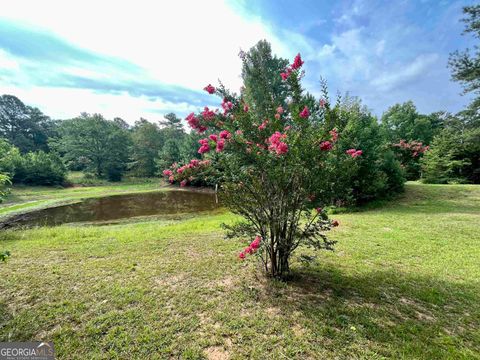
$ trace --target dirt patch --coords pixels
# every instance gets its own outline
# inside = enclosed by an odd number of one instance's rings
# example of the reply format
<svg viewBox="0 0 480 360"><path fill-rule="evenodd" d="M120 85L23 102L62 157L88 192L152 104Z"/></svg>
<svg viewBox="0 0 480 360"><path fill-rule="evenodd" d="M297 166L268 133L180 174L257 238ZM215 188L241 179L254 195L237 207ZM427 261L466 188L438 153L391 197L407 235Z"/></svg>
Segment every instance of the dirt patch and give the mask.
<svg viewBox="0 0 480 360"><path fill-rule="evenodd" d="M210 360L226 360L230 359L230 355L229 352L218 346L213 346L215 347L210 347L204 350L205 356Z"/></svg>
<svg viewBox="0 0 480 360"><path fill-rule="evenodd" d="M160 287L169 287L174 289L182 284L186 277L186 275L184 274L176 274L178 275L173 275L169 277L163 278L158 278L154 280L155 284Z"/></svg>
<svg viewBox="0 0 480 360"><path fill-rule="evenodd" d="M270 307L266 309L267 314L272 317L276 317L276 316L280 315L281 311L280 308L276 307Z"/></svg>

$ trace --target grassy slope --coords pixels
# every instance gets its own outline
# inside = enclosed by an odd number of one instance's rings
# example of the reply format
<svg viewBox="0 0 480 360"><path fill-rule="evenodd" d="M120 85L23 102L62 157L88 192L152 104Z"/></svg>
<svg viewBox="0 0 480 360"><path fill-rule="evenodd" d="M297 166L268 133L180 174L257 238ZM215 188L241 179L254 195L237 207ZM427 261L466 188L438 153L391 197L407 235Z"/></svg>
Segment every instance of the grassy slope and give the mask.
<svg viewBox="0 0 480 360"><path fill-rule="evenodd" d="M328 358L480 359L480 186L438 186L410 184L404 198L385 207L356 213L336 215L342 225L331 235L340 242L335 253L320 253L319 264L306 268L294 264L295 278L287 284L267 281L257 274L254 261L239 262L235 256L243 243L222 240L219 222L235 220L230 214L191 218L180 221L150 222L102 227L61 227L22 231L8 231L0 234L0 249L10 249L12 256L6 264L0 264L0 341L53 339L59 358L217 358Z"/></svg>

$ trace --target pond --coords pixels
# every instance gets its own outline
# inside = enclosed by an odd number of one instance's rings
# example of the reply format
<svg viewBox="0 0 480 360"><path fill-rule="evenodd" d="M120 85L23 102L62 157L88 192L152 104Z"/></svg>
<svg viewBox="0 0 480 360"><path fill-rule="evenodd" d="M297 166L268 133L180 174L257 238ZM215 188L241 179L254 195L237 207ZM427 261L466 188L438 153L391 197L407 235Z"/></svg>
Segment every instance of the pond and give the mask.
<svg viewBox="0 0 480 360"><path fill-rule="evenodd" d="M82 202L43 209L16 216L4 223L2 227L37 226L52 226L69 223L86 222L105 222L143 216L184 214L211 211L220 208L215 194L209 192L174 190L169 191L153 192L123 195L118 195L87 199Z"/></svg>

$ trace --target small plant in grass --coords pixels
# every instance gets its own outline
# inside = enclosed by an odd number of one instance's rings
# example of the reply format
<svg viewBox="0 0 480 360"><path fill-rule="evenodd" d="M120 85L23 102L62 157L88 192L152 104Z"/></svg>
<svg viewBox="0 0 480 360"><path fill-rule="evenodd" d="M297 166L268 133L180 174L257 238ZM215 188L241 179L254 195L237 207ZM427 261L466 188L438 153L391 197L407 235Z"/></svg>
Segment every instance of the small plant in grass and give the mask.
<svg viewBox="0 0 480 360"><path fill-rule="evenodd" d="M8 251L2 251L4 252L0 252L0 262L4 262L10 257L11 253Z"/></svg>
<svg viewBox="0 0 480 360"><path fill-rule="evenodd" d="M204 90L222 97L221 109L213 110L206 107L198 114L191 113L186 119L191 128L206 135L199 142L199 152L211 162L201 165L199 161L181 166L176 165L164 171L164 175L172 182L178 182L184 187L200 176L205 167L215 164L222 169L220 183L222 201L232 212L241 216L244 220L234 225L224 225L228 237L252 238L249 246L239 253L240 260L255 254L262 262L265 272L273 277L281 278L288 274L291 255L301 244L317 249L332 250L335 242L327 238L326 233L333 227L338 226L338 222L330 220L321 207L326 205L326 195L332 185L329 174L332 170L328 160L340 135L335 128L327 129L324 119L326 103L323 98L319 101L302 89L301 85L303 61L299 53L291 63L273 56L267 42L261 42L247 53L241 52L244 85L239 95L229 91L221 84L216 88L209 84ZM343 153L344 160L354 162L362 155L362 149L350 149Z"/></svg>

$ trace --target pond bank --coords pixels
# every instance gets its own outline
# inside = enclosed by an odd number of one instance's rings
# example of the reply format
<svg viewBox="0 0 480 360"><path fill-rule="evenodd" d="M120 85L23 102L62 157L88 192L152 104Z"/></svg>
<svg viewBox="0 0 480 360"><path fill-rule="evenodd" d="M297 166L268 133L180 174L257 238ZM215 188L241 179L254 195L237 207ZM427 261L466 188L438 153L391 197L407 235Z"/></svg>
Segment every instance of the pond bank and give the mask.
<svg viewBox="0 0 480 360"><path fill-rule="evenodd" d="M7 223L13 218L32 212L50 208L75 204L86 200L87 199L119 195L148 193L174 190L183 191L192 191L204 193L213 193L213 189L195 188L182 189L166 184L162 181L157 182L121 183L111 183L107 185L97 186L88 186L61 188L49 187L23 186L14 186L11 192L0 206L0 228Z"/></svg>

